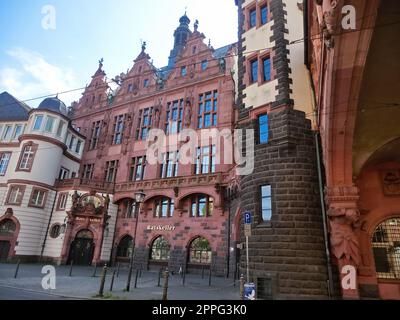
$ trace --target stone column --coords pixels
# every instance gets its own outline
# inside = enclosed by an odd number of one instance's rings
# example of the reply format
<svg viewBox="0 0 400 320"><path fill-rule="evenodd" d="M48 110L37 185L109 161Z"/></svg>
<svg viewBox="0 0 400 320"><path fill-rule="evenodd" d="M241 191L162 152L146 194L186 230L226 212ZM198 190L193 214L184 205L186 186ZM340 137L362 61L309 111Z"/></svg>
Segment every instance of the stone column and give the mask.
<svg viewBox="0 0 400 320"><path fill-rule="evenodd" d="M361 262L359 241L355 230L360 227L360 212L357 204L359 197L358 188L354 186L334 186L336 187L326 188L326 200L329 207L328 212L329 229L332 254L337 258L338 264L340 284L342 295L344 299L359 299L358 278L357 280L358 268ZM342 285L343 279L347 284L349 277L349 271L353 266L356 271L355 278L355 288L349 288Z"/></svg>

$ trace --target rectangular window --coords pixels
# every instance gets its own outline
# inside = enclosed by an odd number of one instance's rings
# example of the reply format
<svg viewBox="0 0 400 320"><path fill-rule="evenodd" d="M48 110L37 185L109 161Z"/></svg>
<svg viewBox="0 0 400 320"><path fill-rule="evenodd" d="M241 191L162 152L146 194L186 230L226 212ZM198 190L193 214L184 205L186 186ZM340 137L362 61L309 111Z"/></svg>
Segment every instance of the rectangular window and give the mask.
<svg viewBox="0 0 400 320"><path fill-rule="evenodd" d="M168 102L167 105L166 116L165 131L167 135L179 133L182 129L183 107L183 99L179 100L177 100L172 102Z"/></svg>
<svg viewBox="0 0 400 320"><path fill-rule="evenodd" d="M174 212L174 200L169 198L159 198L155 200L154 213L154 217L161 218L163 218L172 217Z"/></svg>
<svg viewBox="0 0 400 320"><path fill-rule="evenodd" d="M262 8L261 6L261 24L263 25L267 23L268 21L268 8L267 6L263 6Z"/></svg>
<svg viewBox="0 0 400 320"><path fill-rule="evenodd" d="M258 60L256 59L257 60L253 60L250 62L251 68L251 73L250 82L252 83L256 83L258 80Z"/></svg>
<svg viewBox="0 0 400 320"><path fill-rule="evenodd" d="M82 141L80 140L78 140L76 146L75 151L78 155L79 154L81 149L82 143Z"/></svg>
<svg viewBox="0 0 400 320"><path fill-rule="evenodd" d="M204 174L215 173L216 169L216 163L215 165L216 155L216 147L214 144L213 146L201 147L200 146L197 150L197 157L195 167L195 174L197 175Z"/></svg>
<svg viewBox="0 0 400 320"><path fill-rule="evenodd" d="M62 167L61 168L59 174L59 175L58 179L61 180L68 179L69 177L70 170L69 172L69 170Z"/></svg>
<svg viewBox="0 0 400 320"><path fill-rule="evenodd" d="M0 156L0 176L4 176L6 173L7 169L11 156L11 152L6 152L8 153L1 153Z"/></svg>
<svg viewBox="0 0 400 320"><path fill-rule="evenodd" d="M203 60L201 63L201 67L202 71L205 71L207 69L208 65L208 61L207 60Z"/></svg>
<svg viewBox="0 0 400 320"><path fill-rule="evenodd" d="M186 66L182 66L184 67L181 67L181 74L182 76L186 76L187 74L187 70Z"/></svg>
<svg viewBox="0 0 400 320"><path fill-rule="evenodd" d="M51 133L53 130L55 119L54 117L48 116L47 117L45 127L45 131Z"/></svg>
<svg viewBox="0 0 400 320"><path fill-rule="evenodd" d="M208 92L199 96L198 122L198 128L201 129L210 127L217 126L218 119L217 115L218 109L218 91L214 91L212 92Z"/></svg>
<svg viewBox="0 0 400 320"><path fill-rule="evenodd" d="M44 208L46 200L47 191L43 189L33 188L31 196L29 203L29 206L33 207Z"/></svg>
<svg viewBox="0 0 400 320"><path fill-rule="evenodd" d="M130 169L130 181L139 181L144 180L145 175L146 163L146 156L140 156L142 157L138 157L132 158Z"/></svg>
<svg viewBox="0 0 400 320"><path fill-rule="evenodd" d="M28 145L23 148L18 168L20 169L18 170L27 170L27 171L31 170L35 154L37 148L31 145Z"/></svg>
<svg viewBox="0 0 400 320"><path fill-rule="evenodd" d="M136 139L139 140L146 140L149 132L151 128L152 124L153 107L149 108L147 108L139 111L138 128L136 134Z"/></svg>
<svg viewBox="0 0 400 320"><path fill-rule="evenodd" d="M115 160L113 161L108 161L106 162L105 179L106 182L115 182L119 160Z"/></svg>
<svg viewBox="0 0 400 320"><path fill-rule="evenodd" d="M16 185L12 186L11 185L7 199L6 204L11 205L21 205L25 189L25 186L14 186Z"/></svg>
<svg viewBox="0 0 400 320"><path fill-rule="evenodd" d="M263 114L258 117L259 137L259 144L268 143L269 137L269 131L268 118L268 114Z"/></svg>
<svg viewBox="0 0 400 320"><path fill-rule="evenodd" d="M161 164L161 168L160 177L163 178L169 178L176 177L178 176L179 164L179 151L174 151L176 152L168 152L162 155L163 159L163 163Z"/></svg>
<svg viewBox="0 0 400 320"><path fill-rule="evenodd" d="M128 87L128 91L127 89L128 93L131 93L133 90L133 84L129 84Z"/></svg>
<svg viewBox="0 0 400 320"><path fill-rule="evenodd" d="M43 120L43 115L37 115L35 118L33 129L35 131L39 131L41 128Z"/></svg>
<svg viewBox="0 0 400 320"><path fill-rule="evenodd" d="M17 140L22 133L23 131L23 127L24 129L23 125L16 125L13 136L13 140Z"/></svg>
<svg viewBox="0 0 400 320"><path fill-rule="evenodd" d="M121 116L116 116L114 119L114 125L113 140L113 144L118 145L122 143L123 134L124 128L125 115L119 115Z"/></svg>
<svg viewBox="0 0 400 320"><path fill-rule="evenodd" d="M143 83L144 88L147 88L149 84L149 79L145 79L144 81L144 85Z"/></svg>
<svg viewBox="0 0 400 320"><path fill-rule="evenodd" d="M257 13L256 8L249 10L249 28L252 28L256 26L257 20Z"/></svg>
<svg viewBox="0 0 400 320"><path fill-rule="evenodd" d="M65 124L66 123L60 120L60 122L59 122L56 135L59 137L61 137Z"/></svg>
<svg viewBox="0 0 400 320"><path fill-rule="evenodd" d="M88 164L83 166L82 177L84 179L92 179L93 177L94 168L94 164Z"/></svg>
<svg viewBox="0 0 400 320"><path fill-rule="evenodd" d="M263 185L265 186L261 186L261 204L262 218L264 222L267 222L271 220L272 214L272 205L271 186L269 185Z"/></svg>
<svg viewBox="0 0 400 320"><path fill-rule="evenodd" d="M270 81L271 79L271 62L269 57L263 59L263 81Z"/></svg>
<svg viewBox="0 0 400 320"><path fill-rule="evenodd" d="M207 217L212 216L213 212L214 205L212 197L199 195L197 196L192 197L191 201L190 216L193 217Z"/></svg>
<svg viewBox="0 0 400 320"><path fill-rule="evenodd" d="M72 150L74 148L75 144L75 137L73 136L72 135L70 141L69 145L69 149Z"/></svg>
<svg viewBox="0 0 400 320"><path fill-rule="evenodd" d="M97 148L97 146L101 130L101 121L97 121L92 123L92 128L90 144L90 150L93 150Z"/></svg>
<svg viewBox="0 0 400 320"><path fill-rule="evenodd" d="M9 140L11 139L12 131L12 126L10 125L6 125L4 131L3 136L3 140Z"/></svg>
<svg viewBox="0 0 400 320"><path fill-rule="evenodd" d="M68 198L68 193L61 193L59 196L57 207L57 211L62 211L66 209L66 205Z"/></svg>

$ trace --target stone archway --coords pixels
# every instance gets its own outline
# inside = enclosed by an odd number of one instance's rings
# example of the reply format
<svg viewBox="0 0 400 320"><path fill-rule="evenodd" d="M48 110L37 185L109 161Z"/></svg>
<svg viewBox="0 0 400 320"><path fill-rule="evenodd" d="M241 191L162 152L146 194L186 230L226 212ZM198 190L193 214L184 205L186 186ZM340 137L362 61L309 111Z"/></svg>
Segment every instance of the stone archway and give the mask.
<svg viewBox="0 0 400 320"><path fill-rule="evenodd" d="M15 256L15 247L17 244L17 239L19 234L20 228L20 224L18 220L13 216L13 212L11 208L8 208L4 216L0 218L0 261L7 261Z"/></svg>

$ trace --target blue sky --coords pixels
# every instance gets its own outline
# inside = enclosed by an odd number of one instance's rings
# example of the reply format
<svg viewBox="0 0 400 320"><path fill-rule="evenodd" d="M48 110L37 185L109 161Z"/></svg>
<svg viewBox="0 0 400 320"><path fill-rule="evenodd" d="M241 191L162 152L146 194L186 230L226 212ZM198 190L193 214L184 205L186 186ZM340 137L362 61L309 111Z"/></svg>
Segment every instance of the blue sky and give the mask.
<svg viewBox="0 0 400 320"><path fill-rule="evenodd" d="M104 57L104 68L109 79L133 66L133 61L140 52L141 40L147 41L147 51L158 68L167 64L168 56L173 44L173 33L178 25L178 21L187 6L187 14L191 20L191 29L195 20L199 20L199 31L204 33L207 39L211 38L211 44L216 48L237 41L237 10L233 0L98 0L46 0L0 0L0 92L7 91L22 100L55 93L75 88L84 87L90 80L91 75L97 70L99 58ZM42 10L47 4L55 8L55 29L43 29L42 20L49 21ZM67 104L80 97L81 91L60 96ZM27 103L34 107L40 104L40 99Z"/></svg>

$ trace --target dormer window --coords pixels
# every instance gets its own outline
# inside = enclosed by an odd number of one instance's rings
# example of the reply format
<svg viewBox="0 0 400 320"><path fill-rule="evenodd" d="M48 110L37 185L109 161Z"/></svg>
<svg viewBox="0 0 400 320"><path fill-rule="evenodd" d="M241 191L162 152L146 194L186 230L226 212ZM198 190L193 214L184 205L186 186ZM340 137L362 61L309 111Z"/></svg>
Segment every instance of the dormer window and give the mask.
<svg viewBox="0 0 400 320"><path fill-rule="evenodd" d="M131 93L133 90L133 84L129 84L128 87L128 93Z"/></svg>
<svg viewBox="0 0 400 320"><path fill-rule="evenodd" d="M144 81L144 85L143 83L144 88L147 88L149 84L149 79L145 79Z"/></svg>
<svg viewBox="0 0 400 320"><path fill-rule="evenodd" d="M207 69L208 65L208 61L207 60L203 60L201 63L201 67L202 71L205 71Z"/></svg>
<svg viewBox="0 0 400 320"><path fill-rule="evenodd" d="M196 45L195 47L194 45L192 49L192 54L195 54L197 49Z"/></svg>
<svg viewBox="0 0 400 320"><path fill-rule="evenodd" d="M186 66L182 66L184 67L181 67L181 76L186 76L187 74L187 70Z"/></svg>
<svg viewBox="0 0 400 320"><path fill-rule="evenodd" d="M13 140L14 140L18 139L21 134L22 134L23 130L23 125L16 125L13 136Z"/></svg>

